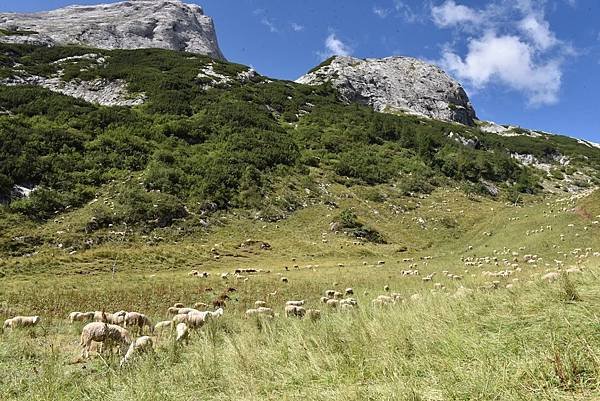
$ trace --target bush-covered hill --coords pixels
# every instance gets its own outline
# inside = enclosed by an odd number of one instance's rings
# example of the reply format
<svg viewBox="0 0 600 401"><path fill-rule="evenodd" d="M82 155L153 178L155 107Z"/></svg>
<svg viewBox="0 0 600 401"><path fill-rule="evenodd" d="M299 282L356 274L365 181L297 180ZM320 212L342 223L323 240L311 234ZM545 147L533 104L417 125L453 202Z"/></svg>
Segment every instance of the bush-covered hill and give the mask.
<svg viewBox="0 0 600 401"><path fill-rule="evenodd" d="M240 208L261 211L273 207L277 197L269 197L282 182L308 180L308 169L318 169L332 180L349 185L389 184L404 194L427 192L438 186L459 185L468 191L487 192L516 200L519 193L537 193L543 180L551 179L557 182L574 173L586 173L575 184L585 187L599 182L600 151L570 138L550 135L502 137L472 128L413 117L377 113L364 106L342 104L329 86L313 87L261 77L245 67L200 56L162 50L100 50L72 47L45 48L22 45L0 45L0 98L0 197L4 203L2 215L22 215L39 222L92 201L109 183L114 189L114 208L96 204L89 230L120 223L147 227L166 226L190 213L209 213L219 209ZM23 84L51 79L74 83L85 81L126 82L129 95L143 95L144 103L134 107L113 107L96 105L34 85L5 85L21 78ZM510 154L531 154L541 162L552 162L559 156L569 157L570 165L554 168L550 174L518 163ZM35 189L28 197L15 197L15 185ZM302 205L279 205L275 207L291 210Z"/></svg>

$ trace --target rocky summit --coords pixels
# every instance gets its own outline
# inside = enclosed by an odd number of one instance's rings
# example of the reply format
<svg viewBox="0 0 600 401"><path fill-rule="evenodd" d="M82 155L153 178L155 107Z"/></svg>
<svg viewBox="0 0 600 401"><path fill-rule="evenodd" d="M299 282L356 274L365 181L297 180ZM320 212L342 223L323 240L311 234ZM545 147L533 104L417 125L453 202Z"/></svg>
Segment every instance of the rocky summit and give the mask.
<svg viewBox="0 0 600 401"><path fill-rule="evenodd" d="M201 54L223 60L224 56L219 48L212 19L205 15L201 7L193 4L185 4L178 0L132 0L117 3L85 6L71 6L47 12L27 14L9 13L0 13L0 42L33 44L47 46L73 44L105 49L123 49L160 48Z"/></svg>
<svg viewBox="0 0 600 401"><path fill-rule="evenodd" d="M315 85L330 82L338 91L343 99L348 102L356 102L372 106L378 112L402 112L419 115L441 120L452 121L467 125L474 125L476 113L466 93L460 84L438 67L410 57L391 57L380 59L361 59L345 56L334 56L296 81L300 83Z"/></svg>

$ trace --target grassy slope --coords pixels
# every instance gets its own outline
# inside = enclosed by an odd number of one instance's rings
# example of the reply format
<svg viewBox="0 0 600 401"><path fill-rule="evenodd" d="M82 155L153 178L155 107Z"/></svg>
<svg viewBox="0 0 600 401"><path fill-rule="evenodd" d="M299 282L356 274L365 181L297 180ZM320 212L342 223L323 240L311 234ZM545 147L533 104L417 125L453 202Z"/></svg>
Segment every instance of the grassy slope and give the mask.
<svg viewBox="0 0 600 401"><path fill-rule="evenodd" d="M341 207L353 207L359 217L387 235L389 245L353 245L353 239L327 231L331 217L340 211L319 205L306 208L275 224L248 219L239 211L222 216L222 226L207 234L197 233L177 244L165 242L150 247L137 242L121 245L110 243L71 255L59 249L44 249L36 256L5 261L11 273L1 280L2 317L17 313L37 313L45 317L44 325L31 332L4 333L0 338L0 376L7 378L2 386L9 399L184 399L312 399L439 399L589 399L598 395L600 337L594 306L600 299L596 278L600 272L599 257L579 258L570 252L579 247L600 250L600 226L591 223L600 213L600 192L583 199L532 199L519 208L485 199L469 200L459 191L441 190L426 199L398 198L382 203L366 202L359 194L362 188L329 187L329 195ZM156 320L164 318L165 307L175 302L208 301L225 286L237 286L236 300L229 304L225 318L201 330L182 354L175 349L168 338L159 339L156 355L141 359L135 367L119 371L115 361L92 360L84 365L77 362L79 327L68 326L64 317L71 310L142 310ZM243 311L271 291L279 290L272 304L279 313L286 299L306 298L310 307L319 307L318 296L336 283L335 288L354 287L362 308L354 315L327 313L320 322L288 321L281 317L267 324L242 318ZM472 298L456 299L450 297L460 285L476 289L488 281L479 271L498 271L502 267L465 268L460 256L488 256L504 247L511 249L498 257L512 259L511 251L518 251L523 271L502 282L502 286L518 277L514 290L476 291ZM539 275L555 266L553 259L563 260L566 266L580 264L586 268L584 275L571 278L582 301L567 303L565 283L541 284ZM458 283L437 275L435 281L445 284L447 291L432 296L432 284L399 275L406 257L415 257L422 274L446 269L466 277ZM388 311L375 310L368 304L387 285L406 296L422 293L422 300L407 302ZM222 282L217 274L239 266L269 268L273 273L254 276L248 281ZM238 249L237 245L247 238L270 242L272 251ZM521 262L524 253L538 253L545 261L536 268ZM392 215L390 204L406 206L418 202L421 206L404 214ZM192 267L212 272L209 279L193 279L186 275ZM459 226L450 229L438 222L443 217L455 218ZM27 266L38 274L14 274L13 268ZM109 272L115 258L118 270L114 279ZM278 273L290 278L288 286L281 285ZM222 258L215 260L209 249L216 247ZM44 229L51 233L59 223L49 223ZM400 243L409 247L407 253L397 253ZM419 261L420 256L434 256L430 262ZM546 228L527 237L525 231ZM376 260L386 260L385 266L375 266ZM214 293L203 292L204 287L214 287ZM415 219L424 218L426 230Z"/></svg>

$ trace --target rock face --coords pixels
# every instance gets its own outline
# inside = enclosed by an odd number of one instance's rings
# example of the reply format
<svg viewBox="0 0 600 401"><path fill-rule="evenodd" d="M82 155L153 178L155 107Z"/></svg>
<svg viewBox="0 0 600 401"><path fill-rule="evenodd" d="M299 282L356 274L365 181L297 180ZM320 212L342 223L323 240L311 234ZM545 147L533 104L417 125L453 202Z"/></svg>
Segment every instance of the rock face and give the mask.
<svg viewBox="0 0 600 401"><path fill-rule="evenodd" d="M378 112L405 112L441 120L458 122L467 125L473 125L477 115L462 86L438 67L413 58L405 57L391 57L380 59L361 59L345 56L335 56L316 69L301 77L295 82L314 85L330 81L345 101L356 102L372 106Z"/></svg>
<svg viewBox="0 0 600 401"><path fill-rule="evenodd" d="M71 6L48 12L26 14L4 13L0 14L0 42L25 43L47 46L73 44L105 49L161 48L207 55L213 58L225 60L219 48L212 19L204 14L202 8L196 5L183 3L178 0L131 0L118 3L88 6Z"/></svg>

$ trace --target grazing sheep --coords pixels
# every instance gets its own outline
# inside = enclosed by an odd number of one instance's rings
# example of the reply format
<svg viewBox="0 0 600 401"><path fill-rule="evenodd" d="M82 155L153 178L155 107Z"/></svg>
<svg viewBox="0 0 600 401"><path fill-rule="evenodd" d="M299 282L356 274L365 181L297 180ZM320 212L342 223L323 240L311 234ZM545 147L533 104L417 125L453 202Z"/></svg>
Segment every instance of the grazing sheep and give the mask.
<svg viewBox="0 0 600 401"><path fill-rule="evenodd" d="M188 325L189 329L197 328L201 327L208 322L208 320L212 317L212 313L207 311L205 312L193 313L187 314L187 317L186 322Z"/></svg>
<svg viewBox="0 0 600 401"><path fill-rule="evenodd" d="M397 301L401 299L398 294L392 294L395 296L381 295L380 295L371 302L375 306L380 306L380 307L392 305L396 303Z"/></svg>
<svg viewBox="0 0 600 401"><path fill-rule="evenodd" d="M193 306L194 309L208 309L209 307L209 305L203 302L196 302Z"/></svg>
<svg viewBox="0 0 600 401"><path fill-rule="evenodd" d="M257 300L259 301L255 301L255 306L256 308L261 307L266 307L267 305L268 304L264 301L263 301Z"/></svg>
<svg viewBox="0 0 600 401"><path fill-rule="evenodd" d="M185 321L189 328L197 328L201 327L208 322L211 318L217 318L223 315L223 310L224 309L220 308L213 312L209 311L188 313L186 316L187 317Z"/></svg>
<svg viewBox="0 0 600 401"><path fill-rule="evenodd" d="M340 301L336 299L329 299L325 302L326 304L326 305L333 308L337 308L339 305L339 303Z"/></svg>
<svg viewBox="0 0 600 401"><path fill-rule="evenodd" d="M76 321L90 321L94 319L95 312L71 312L69 315L69 321L70 323L74 323Z"/></svg>
<svg viewBox="0 0 600 401"><path fill-rule="evenodd" d="M120 345L123 354L131 342L131 339L128 331L120 326L103 322L92 322L83 327L80 339L80 346L82 346L82 358L88 358L92 341L103 343L103 346L112 345ZM110 350L113 347L109 347Z"/></svg>
<svg viewBox="0 0 600 401"><path fill-rule="evenodd" d="M309 319L310 320L315 321L321 318L321 310L315 309L307 309L306 312L305 317Z"/></svg>
<svg viewBox="0 0 600 401"><path fill-rule="evenodd" d="M334 290L326 290L325 292L325 296L328 298L333 298L336 291Z"/></svg>
<svg viewBox="0 0 600 401"><path fill-rule="evenodd" d="M172 306L175 308L183 308L186 306L182 303L176 303Z"/></svg>
<svg viewBox="0 0 600 401"><path fill-rule="evenodd" d="M132 341L125 355L122 359L120 363L121 367L136 354L144 353L149 351L153 351L153 341L151 337L147 336L142 336Z"/></svg>
<svg viewBox="0 0 600 401"><path fill-rule="evenodd" d="M171 329L173 326L174 322L172 320L169 320L165 321L161 321L157 323L156 324L154 327L154 331L161 331L167 328Z"/></svg>
<svg viewBox="0 0 600 401"><path fill-rule="evenodd" d="M284 283L288 283L289 281L287 277L281 277L281 281Z"/></svg>
<svg viewBox="0 0 600 401"><path fill-rule="evenodd" d="M346 288L345 291L345 295L352 295L354 294L353 289L354 288Z"/></svg>
<svg viewBox="0 0 600 401"><path fill-rule="evenodd" d="M550 272L546 274L541 278L543 281L552 282L556 281L560 276L560 273L558 272Z"/></svg>
<svg viewBox="0 0 600 401"><path fill-rule="evenodd" d="M341 292L335 291L334 294L333 298L338 300L343 298L343 294Z"/></svg>
<svg viewBox="0 0 600 401"><path fill-rule="evenodd" d="M299 301L288 301L286 302L286 306L303 306L305 303L305 301L303 300Z"/></svg>
<svg viewBox="0 0 600 401"><path fill-rule="evenodd" d="M179 314L179 309L182 309L178 307L170 307L167 309L167 313L170 315L175 315Z"/></svg>
<svg viewBox="0 0 600 401"><path fill-rule="evenodd" d="M301 306L291 305L286 305L286 306L284 310L286 318L287 317L296 317L301 318L306 314L306 310Z"/></svg>
<svg viewBox="0 0 600 401"><path fill-rule="evenodd" d="M124 327L130 327L134 328L137 333L138 329L141 333L144 327L148 327L151 333L154 328L150 320L146 315L136 312L127 312L124 319Z"/></svg>
<svg viewBox="0 0 600 401"><path fill-rule="evenodd" d="M176 325L176 338L175 340L177 343L184 342L187 344L189 340L189 332L188 327L186 323L181 322Z"/></svg>
<svg viewBox="0 0 600 401"><path fill-rule="evenodd" d="M125 311L120 311L113 313L107 313L103 311L95 311L93 321L98 322L108 323L116 325L120 325L124 323L125 316L127 312Z"/></svg>
<svg viewBox="0 0 600 401"><path fill-rule="evenodd" d="M340 306L341 305L351 305L355 306L359 304L355 298L346 298L339 301Z"/></svg>
<svg viewBox="0 0 600 401"><path fill-rule="evenodd" d="M572 267L566 270L567 275L568 274L579 274L583 272L580 268L576 267Z"/></svg>
<svg viewBox="0 0 600 401"><path fill-rule="evenodd" d="M10 328L12 329L20 327L32 327L38 324L42 319L38 316L15 316L15 317L5 320L3 326L4 329Z"/></svg>
<svg viewBox="0 0 600 401"><path fill-rule="evenodd" d="M193 308L181 308L178 310L178 314L185 314L199 312L197 309Z"/></svg>
<svg viewBox="0 0 600 401"><path fill-rule="evenodd" d="M270 317L270 318L274 317L274 313L273 309L265 307L259 307L255 309L248 309L245 314L246 314L246 317L257 316L261 316Z"/></svg>

